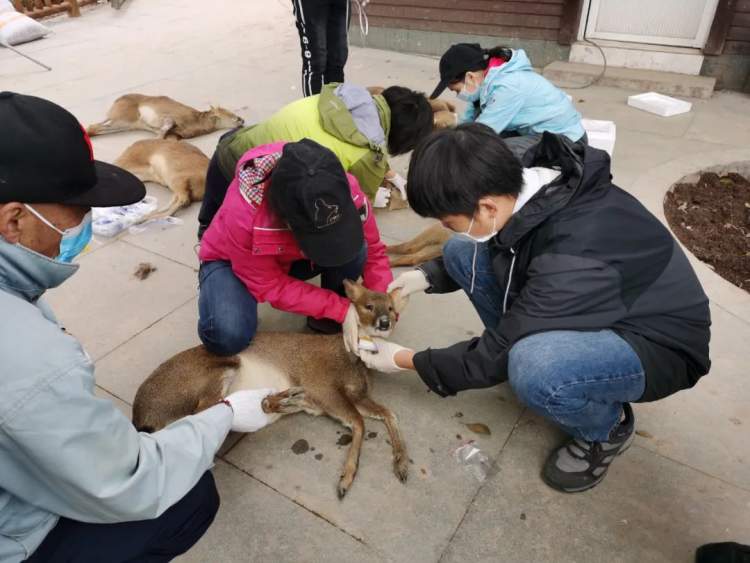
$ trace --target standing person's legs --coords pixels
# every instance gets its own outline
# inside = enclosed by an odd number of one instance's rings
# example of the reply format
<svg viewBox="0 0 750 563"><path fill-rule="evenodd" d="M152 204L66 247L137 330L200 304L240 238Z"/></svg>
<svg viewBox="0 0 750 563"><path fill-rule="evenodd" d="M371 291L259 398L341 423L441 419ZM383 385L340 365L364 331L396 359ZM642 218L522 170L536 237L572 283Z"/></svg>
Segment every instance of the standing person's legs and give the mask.
<svg viewBox="0 0 750 563"><path fill-rule="evenodd" d="M226 179L219 167L216 151L210 161L206 176L205 191L198 217L199 224L198 235L199 241L222 204L228 188L231 183L231 179Z"/></svg>
<svg viewBox="0 0 750 563"><path fill-rule="evenodd" d="M217 355L226 356L237 354L246 348L254 336L257 329L257 302L243 283L234 273L228 261L212 261L201 264L199 274L200 283L198 333L201 341L209 351Z"/></svg>
<svg viewBox="0 0 750 563"><path fill-rule="evenodd" d="M329 0L292 0L296 25L300 38L302 57L302 90L305 97L318 94L324 82L327 57L327 29L329 13Z"/></svg>
<svg viewBox="0 0 750 563"><path fill-rule="evenodd" d="M555 488L568 492L575 492L591 488L603 479L612 460L630 446L633 437L634 421L629 402L639 400L645 388L645 375L639 357L626 341L611 330L587 331L548 331L527 336L514 344L509 353L508 367L509 381L520 400L536 413L551 420L572 436L573 440L552 454L546 464L543 474L545 481Z"/></svg>
<svg viewBox="0 0 750 563"><path fill-rule="evenodd" d="M339 82L344 82L344 68L348 58L348 29L351 9L350 0L331 0L328 17L327 30L327 57L324 78L324 83Z"/></svg>
<svg viewBox="0 0 750 563"><path fill-rule="evenodd" d="M203 535L213 521L219 507L220 501L212 474L207 471L190 492L156 519L112 524L91 524L61 518L42 543L27 561L33 563L60 563L72 561L119 563L132 562L157 563L166 562L188 551Z"/></svg>
<svg viewBox="0 0 750 563"><path fill-rule="evenodd" d="M502 312L503 289L499 285L492 267L492 263L487 244L476 243L454 236L444 245L443 252L444 265L449 275L466 293L487 328L494 328L498 325Z"/></svg>

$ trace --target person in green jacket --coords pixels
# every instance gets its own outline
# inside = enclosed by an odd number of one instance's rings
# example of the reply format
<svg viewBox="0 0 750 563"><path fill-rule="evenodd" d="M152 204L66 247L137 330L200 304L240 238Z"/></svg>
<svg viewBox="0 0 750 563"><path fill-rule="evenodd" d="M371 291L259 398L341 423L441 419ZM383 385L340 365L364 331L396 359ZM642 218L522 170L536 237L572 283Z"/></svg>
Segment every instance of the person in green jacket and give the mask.
<svg viewBox="0 0 750 563"><path fill-rule="evenodd" d="M412 150L420 140L431 132L433 127L433 111L424 94L399 86L392 86L373 96L365 87L345 83L324 85L320 94L298 100L287 105L263 122L228 132L220 140L207 171L205 194L199 215L199 240L221 205L229 185L235 174L238 160L249 149L273 142L284 141L295 142L308 137L334 152L345 170L355 176L364 192L372 199L386 177L391 178L396 175L389 168L387 156L404 154Z"/></svg>

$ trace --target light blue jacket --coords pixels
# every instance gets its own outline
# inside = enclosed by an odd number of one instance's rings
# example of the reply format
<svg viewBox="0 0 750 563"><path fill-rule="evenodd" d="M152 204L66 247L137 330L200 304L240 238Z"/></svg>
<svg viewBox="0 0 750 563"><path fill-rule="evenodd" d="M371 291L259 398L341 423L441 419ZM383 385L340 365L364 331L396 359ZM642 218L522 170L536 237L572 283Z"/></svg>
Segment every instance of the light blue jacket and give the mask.
<svg viewBox="0 0 750 563"><path fill-rule="evenodd" d="M194 416L187 417L152 435L138 433L127 418L109 401L94 396L94 365L77 340L62 330L48 306L40 298L44 291L59 286L77 270L79 266L59 263L18 245L11 245L0 238L0 561L17 563L32 554L61 516L90 523L111 523L155 518L183 497L213 463L214 455L231 427L231 410L221 404Z"/></svg>
<svg viewBox="0 0 750 563"><path fill-rule="evenodd" d="M460 123L477 121L492 128L498 133L505 131L517 131L520 135L525 135L547 131L564 135L574 141L579 140L585 132L581 124L581 117L563 91L557 88L546 79L534 71L524 50L517 49L510 60L501 66L490 69L480 87L480 106L478 111L474 104L468 104L466 111L459 119Z"/></svg>

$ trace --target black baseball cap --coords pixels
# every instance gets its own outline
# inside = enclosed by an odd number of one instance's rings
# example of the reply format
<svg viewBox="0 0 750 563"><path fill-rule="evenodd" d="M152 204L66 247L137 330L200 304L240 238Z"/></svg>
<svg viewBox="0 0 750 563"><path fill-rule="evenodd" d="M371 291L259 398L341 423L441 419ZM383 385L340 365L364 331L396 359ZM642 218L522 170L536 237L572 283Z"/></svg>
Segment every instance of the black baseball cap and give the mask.
<svg viewBox="0 0 750 563"><path fill-rule="evenodd" d="M141 200L145 195L145 186L138 178L123 169L94 159L91 142L84 128L71 113L52 102L36 97L5 91L0 94L0 203L15 201L26 203L54 203L95 207L105 207L131 204Z"/></svg>
<svg viewBox="0 0 750 563"><path fill-rule="evenodd" d="M479 44L473 43L460 43L451 46L442 56L439 63L440 77L440 81L429 98L437 98L447 87L452 82L463 76L467 72L487 67L488 56L485 51Z"/></svg>
<svg viewBox="0 0 750 563"><path fill-rule="evenodd" d="M271 202L273 209L284 218L291 228L297 242L307 258L322 267L337 267L352 261L362 249L364 242L362 221L353 201L349 183L340 162L332 151L309 139L304 139L298 142L286 144L271 176Z"/></svg>

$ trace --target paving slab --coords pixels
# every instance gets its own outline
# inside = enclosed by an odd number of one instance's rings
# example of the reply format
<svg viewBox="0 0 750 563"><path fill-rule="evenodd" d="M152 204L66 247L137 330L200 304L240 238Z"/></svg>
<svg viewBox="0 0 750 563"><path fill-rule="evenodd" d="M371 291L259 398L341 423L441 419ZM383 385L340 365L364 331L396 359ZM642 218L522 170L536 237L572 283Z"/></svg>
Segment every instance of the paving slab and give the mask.
<svg viewBox="0 0 750 563"><path fill-rule="evenodd" d="M441 399L430 392L412 371L396 375L375 374L372 378L375 399L390 407L397 413L413 464L407 485L400 484L391 471L391 453L384 427L377 421L366 421L367 431L378 435L364 443L358 477L347 498L342 503L336 499L335 487L347 448L336 444L340 436L348 432L331 420L300 415L285 418L260 432L246 437L225 456L227 460L392 558L396 560L434 561L445 546L478 485L452 459L452 451L465 440L475 439L490 452L498 451L522 410L506 385L487 391L466 392L455 398ZM463 292L432 297L423 294L413 296L392 337L405 345L420 349L430 346L441 346L472 337L482 329ZM474 435L464 424L482 421L493 433L489 436ZM292 445L303 438L314 450L298 455L291 450ZM300 324L294 316L269 318L279 328L284 321L293 321L292 330ZM423 539L413 542L415 534Z"/></svg>
<svg viewBox="0 0 750 563"><path fill-rule="evenodd" d="M97 384L107 391L115 395L127 403L132 405L137 389L154 369L173 355L186 349L200 344L196 329L197 325L197 298L193 298L97 361L96 370Z"/></svg>
<svg viewBox="0 0 750 563"><path fill-rule="evenodd" d="M353 562L371 563L385 561L378 552L305 509L226 463L218 461L213 471L221 498L221 508L214 523L205 535L189 553L174 560L180 563L198 563L230 561L317 562L336 563Z"/></svg>
<svg viewBox="0 0 750 563"><path fill-rule="evenodd" d="M440 399L428 392L412 373L399 376L375 376L373 397L397 413L412 464L407 484L401 484L392 473L391 452L384 427L376 421L366 421L367 436L377 435L364 442L356 481L343 501L336 499L336 486L348 447L336 445L346 431L338 424L328 419L301 414L288 417L261 431L246 437L225 456L228 461L382 553L397 561L436 561L446 545L479 484L453 460L452 451L467 439L476 439L479 445L489 451L498 451L518 418L520 408L503 388L489 391L464 393L457 399ZM485 422L491 429L491 436L472 435L463 422ZM303 454L295 454L291 447L299 440L305 440L311 449Z"/></svg>
<svg viewBox="0 0 750 563"><path fill-rule="evenodd" d="M712 306L712 321L711 355L713 362L710 373L702 378L694 388L678 393L658 402L636 405L637 427L647 434L637 437L638 445L750 491L750 445L747 440L750 429L750 404L747 391L747 369L750 356L747 349L747 333L750 325L717 306Z"/></svg>
<svg viewBox="0 0 750 563"><path fill-rule="evenodd" d="M96 251L80 259L81 269L61 287L48 293L48 300L67 329L79 339L92 357L97 360L194 297L197 293L195 275L192 269L117 240L100 251ZM143 281L134 277L133 273L141 262L149 262L158 269Z"/></svg>
<svg viewBox="0 0 750 563"><path fill-rule="evenodd" d="M600 485L590 491L571 495L556 492L541 481L539 472L549 452L560 443L562 435L543 420L525 414L499 458L499 473L484 485L441 560L445 562L504 561L511 563L534 561L553 561L557 563L598 563L602 561L625 563L641 563L692 562L696 547L709 542L747 540L750 536L750 491L739 488L635 446L615 461L608 475Z"/></svg>

